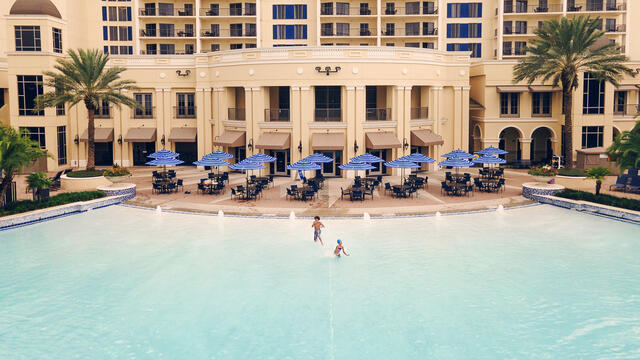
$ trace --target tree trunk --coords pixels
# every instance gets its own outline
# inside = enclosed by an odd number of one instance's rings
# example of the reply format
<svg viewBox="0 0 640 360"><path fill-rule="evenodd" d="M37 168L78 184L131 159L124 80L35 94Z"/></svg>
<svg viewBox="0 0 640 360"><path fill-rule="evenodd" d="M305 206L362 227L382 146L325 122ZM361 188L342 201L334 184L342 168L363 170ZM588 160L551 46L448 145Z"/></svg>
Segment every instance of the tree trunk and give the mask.
<svg viewBox="0 0 640 360"><path fill-rule="evenodd" d="M596 183L596 188L595 195L599 195L600 193L600 191L602 183L600 180L597 180Z"/></svg>
<svg viewBox="0 0 640 360"><path fill-rule="evenodd" d="M573 130L572 117L572 92L569 84L563 87L563 99L564 121L564 134L563 132L565 150L563 155L565 159L565 166L569 168L573 168L573 151L572 134Z"/></svg>
<svg viewBox="0 0 640 360"><path fill-rule="evenodd" d="M14 174L13 171L11 171L7 173L5 171L5 175L2 179L2 181L0 184L0 207L5 207L4 198L13 181Z"/></svg>
<svg viewBox="0 0 640 360"><path fill-rule="evenodd" d="M91 171L95 170L95 109L91 108L88 108L88 142L87 165L87 170Z"/></svg>

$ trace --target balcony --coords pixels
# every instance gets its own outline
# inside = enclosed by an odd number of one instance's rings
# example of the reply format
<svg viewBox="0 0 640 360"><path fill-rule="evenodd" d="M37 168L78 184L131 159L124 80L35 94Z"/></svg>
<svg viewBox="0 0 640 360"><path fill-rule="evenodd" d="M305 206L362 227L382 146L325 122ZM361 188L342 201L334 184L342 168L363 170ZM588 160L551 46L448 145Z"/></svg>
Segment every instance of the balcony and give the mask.
<svg viewBox="0 0 640 360"><path fill-rule="evenodd" d="M411 109L411 118L412 120L423 119L428 119L429 112L428 111L429 107L414 107L412 108Z"/></svg>
<svg viewBox="0 0 640 360"><path fill-rule="evenodd" d="M290 120L290 110L288 109L281 109L275 108L277 109L265 109L265 121L268 122L289 122Z"/></svg>
<svg viewBox="0 0 640 360"><path fill-rule="evenodd" d="M626 24L620 24L622 25L607 26L605 27L605 31L609 33L622 33L626 32Z"/></svg>
<svg viewBox="0 0 640 360"><path fill-rule="evenodd" d="M585 3L577 3L574 1L568 0L567 9L568 12L605 12L626 11L626 2L622 1L588 1Z"/></svg>
<svg viewBox="0 0 640 360"><path fill-rule="evenodd" d="M249 6L230 8L200 8L200 16L209 17L226 17L249 16L256 16L256 8L254 3L254 6Z"/></svg>
<svg viewBox="0 0 640 360"><path fill-rule="evenodd" d="M341 109L337 108L315 108L315 122L342 122L341 115Z"/></svg>
<svg viewBox="0 0 640 360"><path fill-rule="evenodd" d="M525 27L519 26L515 26L517 27L505 27L503 30L503 34L506 35L535 35L535 31L539 29L539 27L537 26L529 26Z"/></svg>
<svg viewBox="0 0 640 360"><path fill-rule="evenodd" d="M349 16L353 17L366 16L376 16L377 13L376 8L368 7L346 7L326 8L321 8L321 16L325 17L329 16L338 17Z"/></svg>
<svg viewBox="0 0 640 360"><path fill-rule="evenodd" d="M160 31L150 30L140 30L140 37L145 38L157 38L155 37L164 38L173 38L177 37L184 38L191 38L195 37L193 30L180 29L174 30L166 30L160 29Z"/></svg>
<svg viewBox="0 0 640 360"><path fill-rule="evenodd" d="M246 116L245 109L243 108L228 108L228 120L240 121L244 121L246 120Z"/></svg>
<svg viewBox="0 0 640 360"><path fill-rule="evenodd" d="M191 17L195 16L193 9L176 8L178 9L140 9L139 13L141 17Z"/></svg>
<svg viewBox="0 0 640 360"><path fill-rule="evenodd" d="M320 32L322 37L347 37L351 36L358 37L373 37L377 36L376 33L376 29L370 28L352 28L348 29L340 29L334 33L333 29L324 29Z"/></svg>
<svg viewBox="0 0 640 360"><path fill-rule="evenodd" d="M519 5L519 2L509 7L505 6L504 10L504 14L526 14L563 13L563 4L547 4L546 6L534 5Z"/></svg>
<svg viewBox="0 0 640 360"><path fill-rule="evenodd" d="M241 37L256 37L256 31L254 30L244 32L240 29L214 29L212 30L206 30L202 31L201 36L204 37L223 38L228 37L232 38Z"/></svg>
<svg viewBox="0 0 640 360"><path fill-rule="evenodd" d="M194 106L174 106L174 117L177 119L189 119L196 118L196 107Z"/></svg>
<svg viewBox="0 0 640 360"><path fill-rule="evenodd" d="M414 6L412 7L389 7L385 8L382 14L384 16L414 16L431 15L438 16L438 9L436 8Z"/></svg>
<svg viewBox="0 0 640 360"><path fill-rule="evenodd" d="M623 105L618 105L614 106L614 115L617 116L634 116L638 115L639 112L640 114L640 105L636 104L625 104Z"/></svg>
<svg viewBox="0 0 640 360"><path fill-rule="evenodd" d="M140 109L135 109L133 114L133 118L136 119L151 119L155 118L155 106L151 106L153 107L148 107Z"/></svg>
<svg viewBox="0 0 640 360"><path fill-rule="evenodd" d="M434 36L438 34L438 29L430 29L410 28L404 29L406 28L387 28L382 31L382 36L386 36L388 37L392 36L399 37L411 37L430 36Z"/></svg>
<svg viewBox="0 0 640 360"><path fill-rule="evenodd" d="M389 119L391 115L391 109L389 108L366 108L366 120L369 121L384 121L389 120Z"/></svg>

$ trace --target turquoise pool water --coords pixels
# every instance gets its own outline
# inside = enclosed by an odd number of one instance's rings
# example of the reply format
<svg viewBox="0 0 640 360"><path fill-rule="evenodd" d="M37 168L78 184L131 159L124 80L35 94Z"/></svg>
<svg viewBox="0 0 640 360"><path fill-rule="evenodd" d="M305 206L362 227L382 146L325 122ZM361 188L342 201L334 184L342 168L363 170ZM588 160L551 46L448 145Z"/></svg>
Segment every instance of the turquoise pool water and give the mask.
<svg viewBox="0 0 640 360"><path fill-rule="evenodd" d="M0 233L0 359L490 359L640 359L640 230L638 226L546 206L541 206L478 214L391 220L325 220L325 249L312 242L311 221L229 218L163 213L116 206ZM352 256L338 259L329 256L338 236Z"/></svg>

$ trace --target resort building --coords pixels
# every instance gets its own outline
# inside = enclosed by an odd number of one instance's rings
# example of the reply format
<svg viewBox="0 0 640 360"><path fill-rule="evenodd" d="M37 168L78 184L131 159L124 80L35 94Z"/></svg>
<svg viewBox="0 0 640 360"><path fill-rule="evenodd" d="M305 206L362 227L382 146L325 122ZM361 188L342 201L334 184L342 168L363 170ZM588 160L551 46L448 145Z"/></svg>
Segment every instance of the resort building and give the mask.
<svg viewBox="0 0 640 360"><path fill-rule="evenodd" d="M216 149L233 153L238 161L258 150L279 158L268 170L275 175L287 175L286 165L314 152L326 153L337 161L323 165L325 176L342 176L336 165L366 151L389 160L417 151L435 158L457 148L473 151L491 145L510 150L507 161L524 163L544 161L561 152L563 119L561 94L549 85L513 84L512 70L536 27L545 19L586 15L600 18L607 35L630 59L629 67L640 69L640 47L631 48L632 39L640 36L640 27L629 20L640 13L640 4L627 0L448 0L420 1L365 0L336 2L295 0L82 0L6 0L0 6L0 120L17 128L25 128L53 156L37 165L49 171L86 164L87 116L84 106L51 108L35 113L32 100L44 91L42 71L51 69L67 48L98 48L111 55L110 65L127 67L124 77L135 80L140 89L128 95L136 98L143 109L118 108L105 103L98 111L96 122L96 165L144 165L148 154L163 147L178 152L187 164ZM608 147L616 133L632 128L639 101L638 79L627 78L618 89L584 75L574 98L573 149ZM384 166L371 173L389 171Z"/></svg>

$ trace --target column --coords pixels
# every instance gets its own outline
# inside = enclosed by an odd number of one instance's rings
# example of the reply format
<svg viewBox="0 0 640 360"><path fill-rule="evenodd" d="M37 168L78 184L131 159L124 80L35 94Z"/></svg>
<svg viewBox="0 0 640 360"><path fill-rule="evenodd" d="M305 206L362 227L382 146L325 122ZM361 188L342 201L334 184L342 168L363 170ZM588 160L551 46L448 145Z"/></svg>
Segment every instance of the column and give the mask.
<svg viewBox="0 0 640 360"><path fill-rule="evenodd" d="M122 166L126 167L130 166L129 143L124 141L124 138L128 130L128 126L129 120L133 118L133 110L127 106L121 106L119 113L119 118L114 118L114 144L116 151L114 151L114 162ZM124 95L129 95L127 90L123 90ZM117 144L120 140L121 144Z"/></svg>
<svg viewBox="0 0 640 360"><path fill-rule="evenodd" d="M246 135L248 141L253 138L254 147L252 151L247 148L247 157L248 157L259 151L255 148L255 144L259 137L259 129L254 121L253 112L253 104L252 87L244 87L245 95L245 102L244 106L245 110L245 120L247 133Z"/></svg>
<svg viewBox="0 0 640 360"><path fill-rule="evenodd" d="M355 102L354 106L355 120L353 127L348 123L347 132L347 147L344 152L347 156L344 162L346 163L349 159L357 155L353 150L353 145L356 140L359 146L359 153L361 154L365 152L365 146L364 125L366 121L366 95L365 86L355 86Z"/></svg>
<svg viewBox="0 0 640 360"><path fill-rule="evenodd" d="M197 145L197 149L198 159L201 159L205 154L205 142L204 144L205 136L205 109L204 88L196 88L195 100L196 106L196 119L197 139L196 137Z"/></svg>
<svg viewBox="0 0 640 360"><path fill-rule="evenodd" d="M469 108L469 96L470 86L462 86L461 98L462 103L460 123L461 125L461 139L462 149L469 151L469 133L470 129Z"/></svg>
<svg viewBox="0 0 640 360"><path fill-rule="evenodd" d="M290 86L290 121L292 126L292 130L291 137L292 144L297 144L303 139L302 134L302 117L301 110L302 112L301 103L301 91L299 86ZM303 151L311 146L310 141L303 141ZM292 153L292 162L294 162L293 157Z"/></svg>
<svg viewBox="0 0 640 360"><path fill-rule="evenodd" d="M172 105L173 103L171 97L171 88L163 88L163 102L164 114L161 127L162 131L159 131L158 136L160 142L160 148L165 148L173 151L173 144L170 144L168 139L170 134L172 120L174 116ZM162 144L161 142L164 137L165 143L166 144Z"/></svg>
<svg viewBox="0 0 640 360"><path fill-rule="evenodd" d="M521 138L520 141L521 159L524 164L526 164L530 163L531 159L530 155L531 153L531 145L532 139L530 138Z"/></svg>
<svg viewBox="0 0 640 360"><path fill-rule="evenodd" d="M429 105L430 116L433 120L433 132L438 135L442 136L441 131L441 102L443 86L434 86L430 88L430 97L431 97ZM436 159L436 162L430 164L429 170L437 170L437 163L439 160L442 153L442 149L443 145L434 145L431 155L432 158ZM443 137L446 143L448 139L444 136Z"/></svg>
<svg viewBox="0 0 640 360"><path fill-rule="evenodd" d="M311 154L311 136L309 128L310 123L314 122L315 108L315 102L314 93L310 86L300 86L298 91L299 105L299 138L296 143L292 138L292 147L296 147L301 139L303 143L303 154L305 154L305 149L307 149L309 154ZM296 151L297 156L301 155ZM292 155L293 157L293 150Z"/></svg>
<svg viewBox="0 0 640 360"><path fill-rule="evenodd" d="M459 149L466 150L468 149L463 148L461 139L462 137L462 86L454 86L454 99L453 116L451 120L452 131L453 135L453 141L452 141L454 149Z"/></svg>
<svg viewBox="0 0 640 360"><path fill-rule="evenodd" d="M401 156L407 155L410 151L410 146L406 149L404 148L405 138L407 143L410 143L410 132L411 128L410 124L411 120L411 94L412 86L404 86L404 98L403 115L402 122L399 121L399 128L400 140L403 144L403 146L400 150L402 154Z"/></svg>
<svg viewBox="0 0 640 360"><path fill-rule="evenodd" d="M213 127L213 139L215 142L215 138L222 135L224 132L224 128L223 124L224 116L223 112L226 108L226 104L224 98L225 92L223 87L214 87L213 90L213 105L211 123Z"/></svg>
<svg viewBox="0 0 640 360"><path fill-rule="evenodd" d="M201 53L201 23L200 16L201 0L196 0L195 3L195 10L194 8L196 19L195 31L196 49L196 53L199 54Z"/></svg>
<svg viewBox="0 0 640 360"><path fill-rule="evenodd" d="M164 133L164 125L163 127L165 110L164 107L164 103L163 88L155 88L155 96L153 101L154 107L154 112L156 124L156 150L162 149L162 144L160 143L162 136Z"/></svg>
<svg viewBox="0 0 640 360"><path fill-rule="evenodd" d="M204 154L210 153L213 149L213 140L212 133L213 135L212 112L212 89L207 87L208 88L204 88L204 117L202 120L204 131L204 136L203 140L204 144Z"/></svg>

